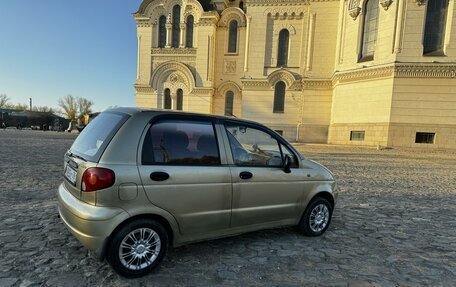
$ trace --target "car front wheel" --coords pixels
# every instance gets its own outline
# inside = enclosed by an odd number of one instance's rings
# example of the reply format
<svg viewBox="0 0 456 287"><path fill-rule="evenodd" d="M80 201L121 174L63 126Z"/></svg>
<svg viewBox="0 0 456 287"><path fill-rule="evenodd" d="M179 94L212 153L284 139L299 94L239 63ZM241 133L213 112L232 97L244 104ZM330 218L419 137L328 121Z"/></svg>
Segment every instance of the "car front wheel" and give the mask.
<svg viewBox="0 0 456 287"><path fill-rule="evenodd" d="M166 231L161 224L155 221L142 219L128 223L113 235L108 251L107 256L108 261L116 272L123 276L131 278L143 276L159 265L165 256L168 245L168 237Z"/></svg>
<svg viewBox="0 0 456 287"><path fill-rule="evenodd" d="M322 235L326 231L329 226L331 220L332 214L332 207L330 203L325 199L321 197L316 197L309 203L304 213L298 226L298 228L304 235L309 236L317 236Z"/></svg>

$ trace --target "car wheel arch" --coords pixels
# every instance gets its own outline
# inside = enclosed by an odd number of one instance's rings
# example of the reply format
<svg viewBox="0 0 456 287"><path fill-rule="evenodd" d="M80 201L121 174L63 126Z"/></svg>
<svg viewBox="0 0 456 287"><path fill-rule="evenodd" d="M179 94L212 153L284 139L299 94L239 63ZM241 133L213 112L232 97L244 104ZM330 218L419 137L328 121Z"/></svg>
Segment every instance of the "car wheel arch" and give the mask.
<svg viewBox="0 0 456 287"><path fill-rule="evenodd" d="M334 210L335 205L335 201L334 197L330 192L323 190L315 193L309 194L306 198L304 202L305 202L305 207L304 205L300 215L298 219L297 217L297 224L300 222L308 206L315 198L319 197L328 200L331 205L332 210Z"/></svg>
<svg viewBox="0 0 456 287"><path fill-rule="evenodd" d="M331 208L334 209L335 203L334 197L333 196L330 192L326 191L321 191L314 195L309 201L310 202L316 198L316 197L320 197L325 199L328 200L331 205Z"/></svg>
<svg viewBox="0 0 456 287"><path fill-rule="evenodd" d="M156 221L162 225L165 229L168 236L169 241L169 245L172 246L174 238L174 232L172 227L168 220L162 216L155 214L139 214L134 216L130 217L119 224L117 226L106 239L100 256L100 260L104 260L106 256L107 251L113 235L117 232L124 226L131 222L144 219L149 220Z"/></svg>

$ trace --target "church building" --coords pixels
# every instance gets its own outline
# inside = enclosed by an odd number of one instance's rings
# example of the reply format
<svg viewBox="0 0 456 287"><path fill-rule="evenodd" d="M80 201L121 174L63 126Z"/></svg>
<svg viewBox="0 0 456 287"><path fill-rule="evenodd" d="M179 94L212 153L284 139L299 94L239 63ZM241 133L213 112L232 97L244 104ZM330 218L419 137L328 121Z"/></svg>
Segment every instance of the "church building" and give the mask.
<svg viewBox="0 0 456 287"><path fill-rule="evenodd" d="M179 110L232 116L258 121L275 130L289 140L298 142L401 147L456 148L456 20L454 0L144 0L134 16L137 24L138 46L138 69L135 85L137 107Z"/></svg>

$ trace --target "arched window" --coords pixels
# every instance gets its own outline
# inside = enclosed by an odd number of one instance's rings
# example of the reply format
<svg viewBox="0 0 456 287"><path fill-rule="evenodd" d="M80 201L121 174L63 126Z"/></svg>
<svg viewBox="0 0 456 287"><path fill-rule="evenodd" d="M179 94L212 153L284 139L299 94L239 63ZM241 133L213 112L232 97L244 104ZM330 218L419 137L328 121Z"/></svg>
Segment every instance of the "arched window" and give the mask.
<svg viewBox="0 0 456 287"><path fill-rule="evenodd" d="M287 64L288 59L289 39L289 31L286 29L282 29L279 34L278 46L277 65L279 67L288 65Z"/></svg>
<svg viewBox="0 0 456 287"><path fill-rule="evenodd" d="M237 51L237 40L238 28L238 24L236 20L232 20L229 24L229 29L228 48L228 53L236 53Z"/></svg>
<svg viewBox="0 0 456 287"><path fill-rule="evenodd" d="M225 97L225 115L230 116L234 115L233 114L234 99L234 95L233 91L229 90L231 91L227 91Z"/></svg>
<svg viewBox="0 0 456 287"><path fill-rule="evenodd" d="M379 0L367 0L365 4L365 10L363 22L363 26L362 45L360 61L366 61L373 60L374 56L375 49L377 37L378 27L379 4Z"/></svg>
<svg viewBox="0 0 456 287"><path fill-rule="evenodd" d="M172 47L177 48L179 47L180 35L180 14L181 8L179 5L175 5L173 8L172 21Z"/></svg>
<svg viewBox="0 0 456 287"><path fill-rule="evenodd" d="M447 19L449 0L428 0L427 4L425 29L423 42L424 50L424 54L430 54L443 55L443 48L445 36L446 23Z"/></svg>
<svg viewBox="0 0 456 287"><path fill-rule="evenodd" d="M166 16L162 15L159 19L159 28L158 43L158 47L163 48L165 47L166 43Z"/></svg>
<svg viewBox="0 0 456 287"><path fill-rule="evenodd" d="M284 82L282 81L280 81L276 83L274 93L274 101L273 112L276 113L283 113L284 111L285 97L285 92L286 86Z"/></svg>
<svg viewBox="0 0 456 287"><path fill-rule="evenodd" d="M183 110L183 91L182 89L178 89L177 91L176 108L178 110Z"/></svg>
<svg viewBox="0 0 456 287"><path fill-rule="evenodd" d="M171 109L172 107L172 101L170 91L170 89L165 89L164 92L164 109Z"/></svg>
<svg viewBox="0 0 456 287"><path fill-rule="evenodd" d="M193 37L194 21L194 17L191 15L190 14L187 18L186 25L186 47L191 48L193 47Z"/></svg>

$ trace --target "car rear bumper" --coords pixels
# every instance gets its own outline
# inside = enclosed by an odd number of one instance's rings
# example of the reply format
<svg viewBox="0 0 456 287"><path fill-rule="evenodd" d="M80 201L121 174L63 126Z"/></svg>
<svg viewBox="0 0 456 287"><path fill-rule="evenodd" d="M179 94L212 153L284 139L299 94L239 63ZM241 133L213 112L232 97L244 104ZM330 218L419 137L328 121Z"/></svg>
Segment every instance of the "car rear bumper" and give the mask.
<svg viewBox="0 0 456 287"><path fill-rule="evenodd" d="M128 214L122 208L108 207L104 207L94 206L83 202L73 196L62 184L58 189L58 206L60 218L73 235L87 248L95 252L99 256L103 254L104 247L106 240L117 226L126 219L128 218Z"/></svg>

